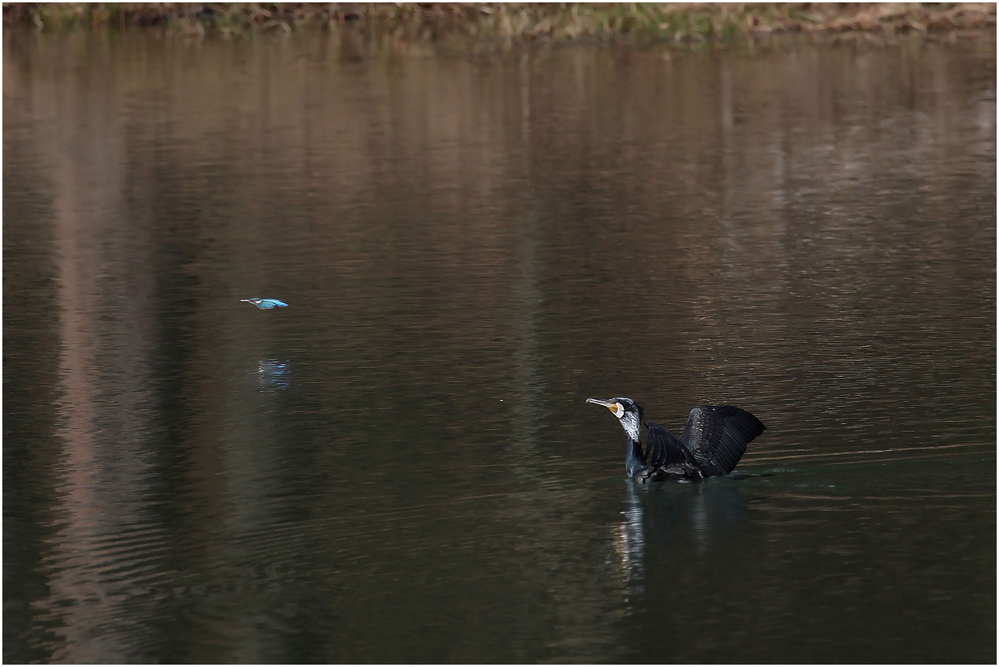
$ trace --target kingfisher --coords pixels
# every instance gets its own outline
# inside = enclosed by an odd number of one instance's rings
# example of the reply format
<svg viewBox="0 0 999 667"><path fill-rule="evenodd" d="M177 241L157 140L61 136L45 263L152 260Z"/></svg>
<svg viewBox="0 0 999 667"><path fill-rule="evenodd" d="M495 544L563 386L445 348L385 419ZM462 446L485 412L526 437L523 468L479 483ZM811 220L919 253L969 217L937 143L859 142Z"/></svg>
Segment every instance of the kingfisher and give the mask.
<svg viewBox="0 0 999 667"><path fill-rule="evenodd" d="M259 309L263 309L267 310L277 308L283 308L288 306L288 304L278 299L264 298L255 298L243 299L239 301L253 304Z"/></svg>

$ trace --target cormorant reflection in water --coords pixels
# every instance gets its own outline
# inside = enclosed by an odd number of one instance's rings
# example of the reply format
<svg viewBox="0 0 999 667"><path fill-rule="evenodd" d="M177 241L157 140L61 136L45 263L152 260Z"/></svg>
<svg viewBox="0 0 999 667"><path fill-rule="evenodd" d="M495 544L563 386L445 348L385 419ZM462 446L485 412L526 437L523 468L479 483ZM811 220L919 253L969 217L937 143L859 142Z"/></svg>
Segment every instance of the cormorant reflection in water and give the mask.
<svg viewBox="0 0 999 667"><path fill-rule="evenodd" d="M725 537L731 527L741 524L748 507L748 498L740 487L739 479L710 479L699 484L666 484L646 486L629 479L626 483L625 509L621 513L622 517L615 530L615 545L622 574L627 583L629 596L643 593L646 574L646 554L649 549L668 552L689 548L691 536L698 554L703 555L716 543Z"/></svg>

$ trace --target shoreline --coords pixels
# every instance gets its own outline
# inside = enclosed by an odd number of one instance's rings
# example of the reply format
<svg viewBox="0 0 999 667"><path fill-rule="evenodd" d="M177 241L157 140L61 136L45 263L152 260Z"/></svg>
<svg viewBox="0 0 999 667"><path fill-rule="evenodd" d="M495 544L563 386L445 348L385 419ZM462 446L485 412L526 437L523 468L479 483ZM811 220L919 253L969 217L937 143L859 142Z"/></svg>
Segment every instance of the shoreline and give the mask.
<svg viewBox="0 0 999 667"><path fill-rule="evenodd" d="M236 3L196 4L170 3L141 4L135 3L107 4L65 3L3 4L4 28L25 25L43 31L102 29L120 30L159 27L196 35L214 33L226 36L252 32L287 32L316 27L328 29L347 25L403 41L442 41L496 42L509 46L514 44L631 41L653 44L699 44L719 46L754 38L793 34L843 37L860 34L884 38L909 34L944 35L996 26L996 5L988 3L945 3L929 5L910 3L871 3L837 4L804 3L648 4L443 3L439 4L393 3L262 4Z"/></svg>

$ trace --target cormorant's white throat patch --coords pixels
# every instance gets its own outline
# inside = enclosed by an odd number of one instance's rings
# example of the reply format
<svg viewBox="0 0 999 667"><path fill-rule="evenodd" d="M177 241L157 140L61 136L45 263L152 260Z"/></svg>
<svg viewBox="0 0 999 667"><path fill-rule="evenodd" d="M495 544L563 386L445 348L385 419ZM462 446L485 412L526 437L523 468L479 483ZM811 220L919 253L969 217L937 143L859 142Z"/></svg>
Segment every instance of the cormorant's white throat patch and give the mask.
<svg viewBox="0 0 999 667"><path fill-rule="evenodd" d="M638 441L640 432L638 415L635 413L624 413L623 408L618 416L623 427L631 439Z"/></svg>

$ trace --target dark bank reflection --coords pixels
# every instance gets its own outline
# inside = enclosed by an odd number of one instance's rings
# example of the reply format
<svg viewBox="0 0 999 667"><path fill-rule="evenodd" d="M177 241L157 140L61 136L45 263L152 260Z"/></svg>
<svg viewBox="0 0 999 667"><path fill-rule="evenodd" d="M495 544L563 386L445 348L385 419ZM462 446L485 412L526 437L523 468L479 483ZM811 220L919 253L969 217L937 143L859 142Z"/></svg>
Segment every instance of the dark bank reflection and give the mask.
<svg viewBox="0 0 999 667"><path fill-rule="evenodd" d="M41 35L4 30L4 660L15 662L989 661L995 658L995 37L940 43L907 39L888 49L841 46L714 53L572 47L463 57L375 49L362 31L199 41L151 33ZM623 485L619 428L584 408L584 397L630 395L658 422L681 426L691 405L729 401L759 414L770 428L748 451L739 469L757 476L643 490ZM255 294L288 299L288 309L261 312L237 300ZM685 641L663 642L663 628L687 628Z"/></svg>

